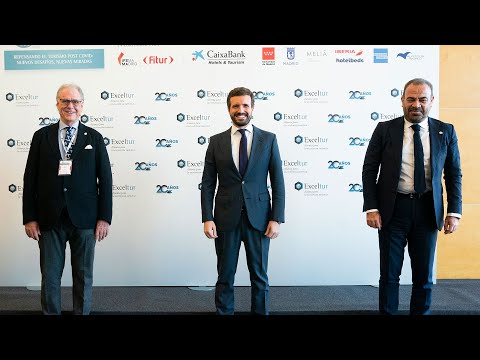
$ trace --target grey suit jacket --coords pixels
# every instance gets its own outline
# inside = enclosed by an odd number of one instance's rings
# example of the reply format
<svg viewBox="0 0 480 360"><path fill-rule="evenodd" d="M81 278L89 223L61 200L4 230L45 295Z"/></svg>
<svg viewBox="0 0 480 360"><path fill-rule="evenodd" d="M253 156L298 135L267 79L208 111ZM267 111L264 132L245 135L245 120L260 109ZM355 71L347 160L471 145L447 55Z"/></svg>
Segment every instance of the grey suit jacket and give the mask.
<svg viewBox="0 0 480 360"><path fill-rule="evenodd" d="M285 189L281 158L275 134L260 129L254 126L252 146L247 169L243 180L232 158L231 134L231 128L211 137L206 153L201 186L201 196L202 222L214 220L218 231L229 231L234 229L240 221L242 202L244 202L249 220L253 227L261 231L265 231L270 220L284 222L285 196ZM267 185L267 175L270 175L271 197Z"/></svg>
<svg viewBox="0 0 480 360"><path fill-rule="evenodd" d="M375 208L379 209L382 219L383 227L390 221L393 211L401 169L404 123L404 117L399 117L392 120L378 123L373 133L365 156L362 174L364 203L363 207L364 211ZM460 164L460 156L457 137L453 125L428 117L430 140L430 159L434 205L437 228L441 230L444 223L444 212L442 172L444 176L447 197L447 212L462 214L462 174Z"/></svg>

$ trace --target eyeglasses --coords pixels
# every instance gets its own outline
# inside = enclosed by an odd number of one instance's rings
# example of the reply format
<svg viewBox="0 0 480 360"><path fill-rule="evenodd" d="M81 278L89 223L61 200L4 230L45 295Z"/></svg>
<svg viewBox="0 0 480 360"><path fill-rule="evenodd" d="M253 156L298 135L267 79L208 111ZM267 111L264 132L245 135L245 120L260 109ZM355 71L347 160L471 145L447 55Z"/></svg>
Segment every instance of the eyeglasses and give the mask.
<svg viewBox="0 0 480 360"><path fill-rule="evenodd" d="M83 100L71 99L59 99L59 100L63 105L68 106L71 102L74 107L75 107L79 106L82 102L83 104Z"/></svg>

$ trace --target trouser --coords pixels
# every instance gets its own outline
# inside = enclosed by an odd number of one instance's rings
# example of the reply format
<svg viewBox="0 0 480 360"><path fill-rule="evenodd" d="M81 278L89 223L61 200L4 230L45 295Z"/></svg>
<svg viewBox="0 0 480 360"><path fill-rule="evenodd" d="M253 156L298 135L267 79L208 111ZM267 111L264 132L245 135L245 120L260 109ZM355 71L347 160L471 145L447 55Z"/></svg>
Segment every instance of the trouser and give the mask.
<svg viewBox="0 0 480 360"><path fill-rule="evenodd" d="M261 232L253 228L248 219L247 212L243 210L240 222L235 230L227 232L218 232L218 236L215 240L215 246L217 257L217 268L218 276L215 291L215 297L216 313L220 315L234 315L234 280L237 267L240 247L243 240L245 249L248 271L249 269L251 288L251 313L259 315L268 315L269 293L269 286L267 272L270 239Z"/></svg>
<svg viewBox="0 0 480 360"><path fill-rule="evenodd" d="M41 304L43 314L61 314L61 280L65 263L65 257L66 243L69 241L71 257L72 277L73 285L72 289L73 303L73 314L80 315L87 315L91 312L92 296L94 253L96 241L94 234L94 229L77 229L71 222L67 211L64 209L58 222L53 228L41 231L41 235L38 243L40 251L40 267L42 276L41 289Z"/></svg>

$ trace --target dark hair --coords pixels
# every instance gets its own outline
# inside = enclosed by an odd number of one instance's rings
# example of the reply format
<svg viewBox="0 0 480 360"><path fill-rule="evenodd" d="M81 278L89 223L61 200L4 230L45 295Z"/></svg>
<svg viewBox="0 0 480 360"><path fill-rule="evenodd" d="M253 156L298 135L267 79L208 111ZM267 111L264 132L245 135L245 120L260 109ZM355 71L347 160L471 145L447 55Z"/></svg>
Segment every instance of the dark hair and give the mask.
<svg viewBox="0 0 480 360"><path fill-rule="evenodd" d="M404 87L404 92L403 92L405 95L406 89L407 87L412 84L415 85L427 85L430 87L432 95L433 95L433 85L427 80L420 78L414 78L406 83Z"/></svg>
<svg viewBox="0 0 480 360"><path fill-rule="evenodd" d="M230 108L230 101L231 97L238 96L242 96L246 95L250 96L251 100L251 106L253 109L254 105L254 95L252 91L247 88L243 87L236 87L230 91L227 97L227 107Z"/></svg>

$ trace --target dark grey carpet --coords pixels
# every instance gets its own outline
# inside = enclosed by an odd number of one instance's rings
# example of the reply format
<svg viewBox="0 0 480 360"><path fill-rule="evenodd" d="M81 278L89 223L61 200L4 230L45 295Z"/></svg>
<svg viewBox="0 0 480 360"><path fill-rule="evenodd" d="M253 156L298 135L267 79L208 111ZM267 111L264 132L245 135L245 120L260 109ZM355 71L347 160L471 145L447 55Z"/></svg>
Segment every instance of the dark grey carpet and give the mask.
<svg viewBox="0 0 480 360"><path fill-rule="evenodd" d="M214 290L205 291L186 287L113 287L94 287L92 315L191 315L208 316L214 314ZM378 288L371 286L354 286L306 286L270 287L270 315L377 315ZM432 308L432 315L480 315L480 280L438 280L434 286ZM0 315L33 315L40 314L40 291L34 291L21 287L0 287ZM250 287L236 287L235 294L237 315L247 315L250 307ZM400 314L408 314L410 291L410 285L402 285L400 291ZM62 291L64 314L69 315L72 305L70 287L64 287Z"/></svg>

